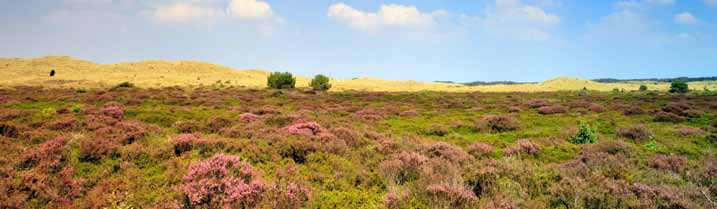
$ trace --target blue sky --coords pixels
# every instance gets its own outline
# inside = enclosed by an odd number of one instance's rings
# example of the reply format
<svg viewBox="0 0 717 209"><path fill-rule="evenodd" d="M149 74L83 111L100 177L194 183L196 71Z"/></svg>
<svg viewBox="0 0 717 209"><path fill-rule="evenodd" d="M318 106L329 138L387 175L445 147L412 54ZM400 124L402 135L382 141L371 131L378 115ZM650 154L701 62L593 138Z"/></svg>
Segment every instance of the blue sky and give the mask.
<svg viewBox="0 0 717 209"><path fill-rule="evenodd" d="M318 73L340 78L366 77L407 80L491 81L495 80L538 81L558 76L570 76L588 78L642 78L688 76L715 76L717 69L717 0L603 0L589 1L567 0L477 0L385 1L363 0L159 0L151 1L129 0L0 0L0 57L36 57L50 55L68 55L101 63L109 63L150 59L180 59L201 60L233 67L287 71L309 76Z"/></svg>

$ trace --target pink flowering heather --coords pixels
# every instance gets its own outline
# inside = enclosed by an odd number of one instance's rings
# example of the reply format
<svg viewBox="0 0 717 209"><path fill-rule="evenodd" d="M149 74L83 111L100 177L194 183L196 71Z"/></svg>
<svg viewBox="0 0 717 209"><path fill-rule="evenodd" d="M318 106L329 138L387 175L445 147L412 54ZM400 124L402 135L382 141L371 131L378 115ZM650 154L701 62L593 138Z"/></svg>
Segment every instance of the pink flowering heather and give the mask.
<svg viewBox="0 0 717 209"><path fill-rule="evenodd" d="M468 153L469 153L474 156L484 156L489 155L494 152L494 147L490 145L483 143L480 142L476 142L468 146Z"/></svg>
<svg viewBox="0 0 717 209"><path fill-rule="evenodd" d="M438 157L443 158L451 162L458 163L464 162L473 158L459 147L449 143L445 142L437 142L430 145L426 150L427 156L432 157Z"/></svg>
<svg viewBox="0 0 717 209"><path fill-rule="evenodd" d="M240 115L240 120L244 122L253 122L261 119L261 116L257 115L253 113L244 113Z"/></svg>
<svg viewBox="0 0 717 209"><path fill-rule="evenodd" d="M218 154L206 160L190 164L188 173L184 178L180 190L186 194L189 200L191 205L200 206L207 206L211 208L227 208L232 207L251 208L257 205L261 199L267 187L265 183L257 178L257 174L249 163L244 162L237 156Z"/></svg>
<svg viewBox="0 0 717 209"><path fill-rule="evenodd" d="M181 155L182 153L190 150L195 146L203 142L200 134L181 134L177 136L173 139L174 145L174 149L175 155Z"/></svg>
<svg viewBox="0 0 717 209"><path fill-rule="evenodd" d="M308 122L304 123L297 123L289 126L284 129L288 132L288 133L292 135L311 136L317 135L318 133L322 131L322 128L318 123L314 122Z"/></svg>
<svg viewBox="0 0 717 209"><path fill-rule="evenodd" d="M70 140L64 137L58 137L56 138L42 143L39 147L28 150L22 154L21 159L21 164L25 167L31 167L35 166L41 170L55 171L60 168L61 162L65 160L68 154L68 150L64 148Z"/></svg>
<svg viewBox="0 0 717 209"><path fill-rule="evenodd" d="M471 202L477 199L474 193L469 190L464 188L460 186L449 185L444 183L440 183L434 184L428 186L426 190L428 194L430 199L429 206L431 208L472 208L470 206Z"/></svg>
<svg viewBox="0 0 717 209"><path fill-rule="evenodd" d="M687 160L685 157L673 155L656 155L649 163L650 167L652 167L658 169L673 171L674 172L678 172L682 171L685 165Z"/></svg>
<svg viewBox="0 0 717 209"><path fill-rule="evenodd" d="M104 106L102 110L102 114L116 119L122 119L122 118L124 114L124 107L120 104L116 102L109 102L104 105Z"/></svg>
<svg viewBox="0 0 717 209"><path fill-rule="evenodd" d="M380 166L381 170L385 177L390 179L400 184L413 180L418 178L423 165L428 161L428 158L418 153L414 152L403 151L403 152L393 156L392 159L383 161Z"/></svg>
<svg viewBox="0 0 717 209"><path fill-rule="evenodd" d="M517 143L513 146L505 150L505 155L510 156L516 155L522 153L533 155L538 154L539 150L540 152L540 147L536 144L533 143L527 139L522 139L517 141Z"/></svg>

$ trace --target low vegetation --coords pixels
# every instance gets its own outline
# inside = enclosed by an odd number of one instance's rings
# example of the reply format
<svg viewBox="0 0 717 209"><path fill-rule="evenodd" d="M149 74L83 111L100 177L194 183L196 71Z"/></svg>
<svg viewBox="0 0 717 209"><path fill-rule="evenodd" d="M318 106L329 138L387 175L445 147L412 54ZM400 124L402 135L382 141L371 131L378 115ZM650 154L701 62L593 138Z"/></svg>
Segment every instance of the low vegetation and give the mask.
<svg viewBox="0 0 717 209"><path fill-rule="evenodd" d="M74 89L23 86L0 89L0 208L528 208L714 208L717 197L717 96L691 93L669 94L662 92L624 92L618 93L587 91L540 93L461 93L429 92L405 93L366 92L329 92L317 94L312 91L285 89L281 91L209 86L193 88L119 88L114 90L91 88L81 92Z"/></svg>

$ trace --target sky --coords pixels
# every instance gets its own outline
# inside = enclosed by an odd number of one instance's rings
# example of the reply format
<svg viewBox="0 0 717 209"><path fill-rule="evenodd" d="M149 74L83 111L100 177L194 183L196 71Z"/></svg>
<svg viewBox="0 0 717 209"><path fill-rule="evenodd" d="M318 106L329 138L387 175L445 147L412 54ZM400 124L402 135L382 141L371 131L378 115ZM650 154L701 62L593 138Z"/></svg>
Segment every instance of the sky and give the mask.
<svg viewBox="0 0 717 209"><path fill-rule="evenodd" d="M683 76L715 76L717 71L717 0L427 0L419 1L397 0L68 0L0 0L0 57L32 58L53 55L64 55L100 63L113 63L152 59L205 61L241 69L260 69L290 72L307 76L322 74L337 78L372 77L399 80L439 81L540 81L559 76L590 78L663 78Z"/></svg>

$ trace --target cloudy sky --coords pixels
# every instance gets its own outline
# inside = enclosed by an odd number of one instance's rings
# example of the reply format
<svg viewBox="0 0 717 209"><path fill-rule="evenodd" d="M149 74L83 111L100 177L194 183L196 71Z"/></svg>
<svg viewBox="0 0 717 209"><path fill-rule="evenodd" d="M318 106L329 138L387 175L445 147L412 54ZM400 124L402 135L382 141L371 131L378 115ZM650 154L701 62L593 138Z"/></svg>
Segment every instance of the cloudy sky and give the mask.
<svg viewBox="0 0 717 209"><path fill-rule="evenodd" d="M371 76L391 79L472 81L485 80L538 81L557 76L633 78L689 76L715 76L717 71L717 0L434 0L413 1L399 0L153 0L0 0L0 57L36 57L50 55L68 55L101 63L109 63L150 59L185 59L206 61L234 67L289 71L304 75L321 73L340 78Z"/></svg>

